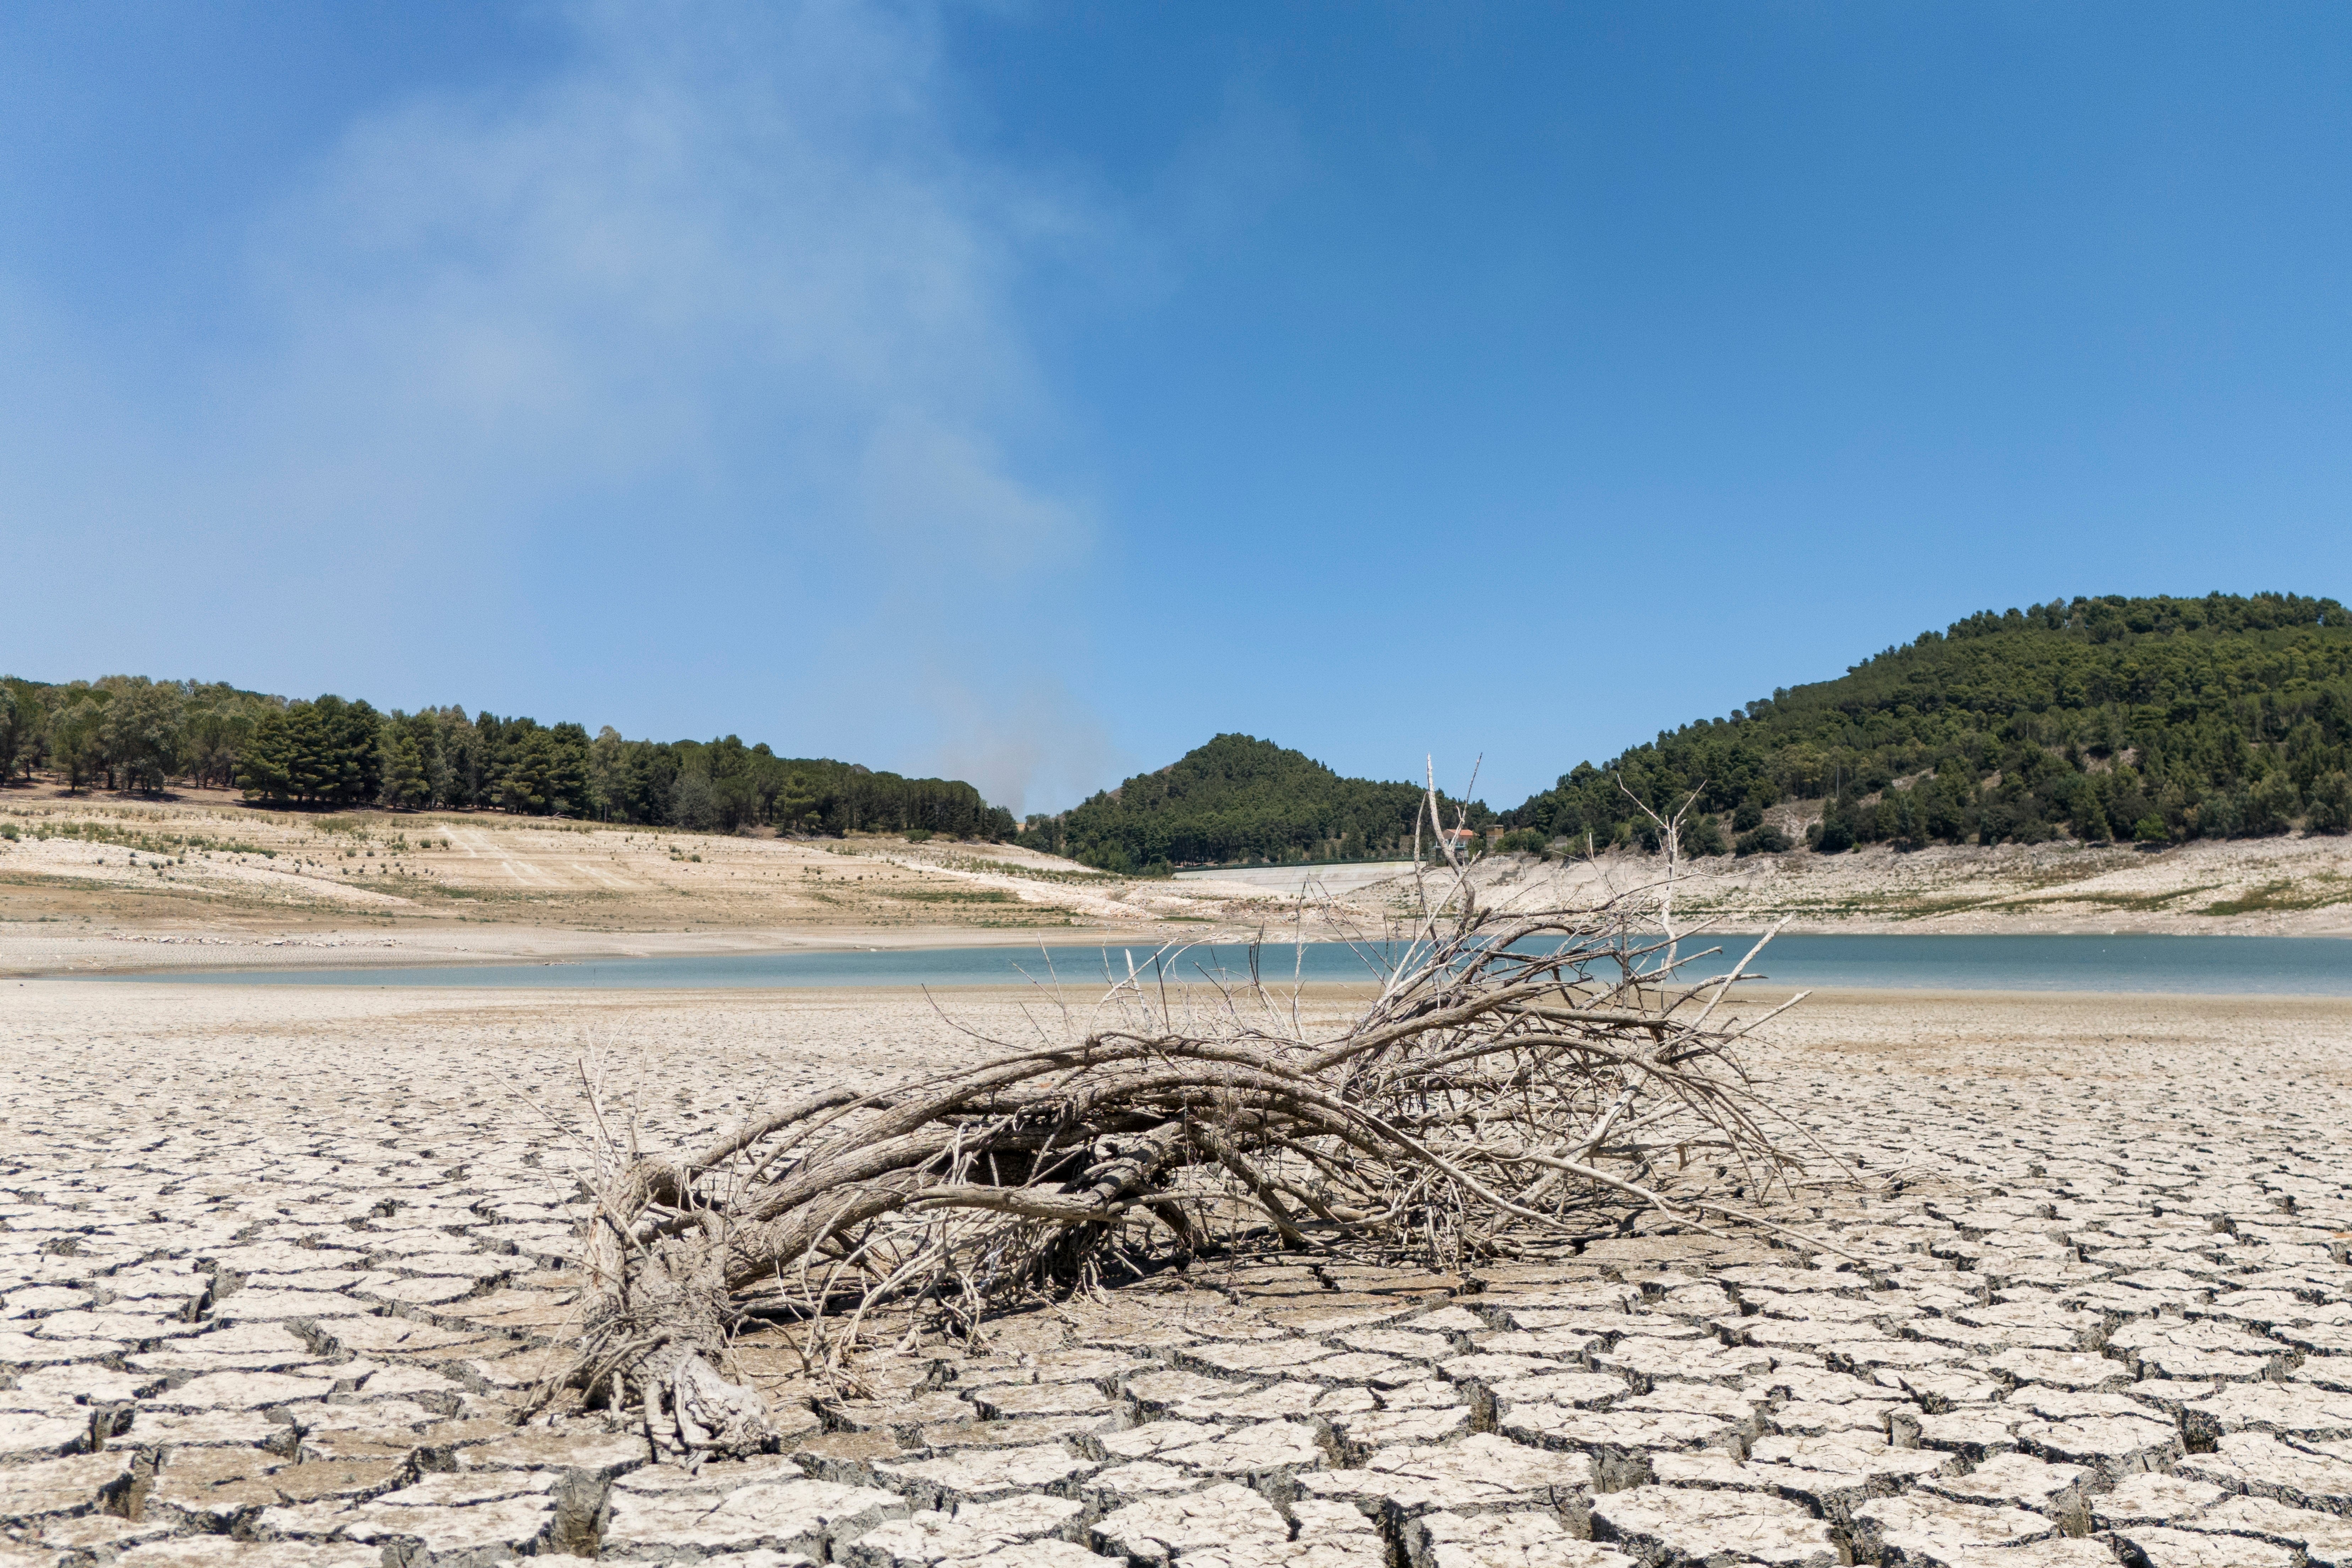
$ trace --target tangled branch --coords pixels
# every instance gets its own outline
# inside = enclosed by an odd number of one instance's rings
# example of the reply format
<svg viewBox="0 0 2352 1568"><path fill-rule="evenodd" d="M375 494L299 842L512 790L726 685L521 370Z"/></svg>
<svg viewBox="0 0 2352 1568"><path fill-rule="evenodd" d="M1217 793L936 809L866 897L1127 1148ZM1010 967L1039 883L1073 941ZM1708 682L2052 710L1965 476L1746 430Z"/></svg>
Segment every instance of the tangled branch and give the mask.
<svg viewBox="0 0 2352 1568"><path fill-rule="evenodd" d="M607 1131L587 1260L595 1305L563 1387L639 1413L656 1439L688 1456L756 1449L772 1436L757 1394L723 1374L730 1336L752 1311L851 1327L879 1303L927 1302L967 1322L992 1302L1090 1282L1118 1265L1261 1245L1405 1258L1448 1268L1516 1252L1527 1235L1573 1236L1632 1204L1706 1229L1708 1218L1762 1221L1745 1208L1793 1173L1735 1056L1749 1029L1727 1005L1769 935L1720 977L1690 984L1671 902L1679 815L1665 820L1668 878L1594 909L1497 915L1479 907L1467 858L1442 820L1433 786L1426 811L1437 845L1412 920L1379 942L1357 942L1379 994L1344 1029L1318 1037L1257 968L1228 976L1192 949L1165 950L1116 981L1071 1037L876 1090L833 1089L764 1111L697 1151L664 1155L621 1150Z"/></svg>

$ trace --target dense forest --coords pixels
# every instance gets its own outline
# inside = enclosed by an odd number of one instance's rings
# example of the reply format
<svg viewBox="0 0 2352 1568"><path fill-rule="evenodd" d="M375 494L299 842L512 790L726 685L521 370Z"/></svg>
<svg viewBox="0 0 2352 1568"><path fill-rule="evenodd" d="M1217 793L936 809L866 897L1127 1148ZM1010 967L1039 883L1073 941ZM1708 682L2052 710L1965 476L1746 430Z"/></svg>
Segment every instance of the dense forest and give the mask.
<svg viewBox="0 0 2352 1568"><path fill-rule="evenodd" d="M1581 763L1549 789L1498 817L1474 802L1467 819L1516 850L1658 849L1659 836L1643 805L1667 816L1695 794L1683 847L1700 856L1789 850L1798 843L1767 815L1786 802L1819 805L1802 841L1825 853L1861 845L2137 840L2148 843L2352 829L2352 613L2333 599L2215 594L2200 598L2082 597L1973 616L1866 660L1836 680L1778 690L1725 717L1690 722L1600 766ZM1343 778L1299 753L1244 735L1221 735L1166 769L1135 777L1059 816L1030 816L1018 842L1108 869L1138 871L1187 865L1379 858L1411 849L1418 786Z"/></svg>
<svg viewBox="0 0 2352 1568"><path fill-rule="evenodd" d="M1059 816L1031 816L1017 842L1112 871L1154 873L1182 865L1353 860L1410 853L1423 795L1421 786L1345 778L1301 753L1243 734L1221 734L1160 772L1138 775ZM1483 805L1470 807L1471 826L1482 826L1492 817Z"/></svg>
<svg viewBox="0 0 2352 1568"><path fill-rule="evenodd" d="M240 789L250 802L275 806L480 809L724 831L756 826L828 834L864 830L1004 838L1014 832L1013 816L962 781L909 778L829 760L778 758L765 743L748 746L732 734L709 742L627 741L608 725L592 739L583 726L446 708L401 712L333 696L292 701L218 684L114 677L55 685L0 677L0 784L46 769L71 787L160 793L175 778L201 786Z"/></svg>
<svg viewBox="0 0 2352 1568"><path fill-rule="evenodd" d="M1505 816L1514 847L1655 844L1656 833L1628 794L1662 813L1696 791L1690 845L1704 854L1789 848L1765 812L1782 801L1821 802L1809 841L1825 852L1865 843L2037 843L2055 837L2158 843L2307 831L2341 834L2352 824L2352 613L2332 599L2212 595L2200 598L2083 597L1976 615L1867 659L1836 680L1778 690L1728 715L1690 722L1598 767L1584 763Z"/></svg>
<svg viewBox="0 0 2352 1568"><path fill-rule="evenodd" d="M2079 598L1973 616L1860 663L1839 679L1776 691L1728 715L1688 723L1598 767L1585 763L1500 818L1475 802L1466 807L1472 828L1500 827L1510 848L1656 847L1656 831L1635 800L1664 814L1696 793L1685 845L1699 855L1788 849L1793 843L1767 816L1782 802L1819 803L1806 842L1828 853L1856 845L2134 839L2151 843L2352 828L2352 613L2333 599L2212 595L2199 598ZM735 738L658 742L454 708L386 711L331 696L295 702L221 685L115 677L57 685L0 678L0 784L45 769L72 787L160 792L173 780L239 790L258 805L499 810L724 831L756 826L807 832L914 831L997 838L1015 837L1012 816L962 782L903 777L828 760L783 758ZM1031 816L1018 842L1113 871L1148 872L1185 865L1378 859L1411 848L1420 787L1343 777L1302 754L1249 736L1223 734L1160 772L1138 775L1059 816Z"/></svg>

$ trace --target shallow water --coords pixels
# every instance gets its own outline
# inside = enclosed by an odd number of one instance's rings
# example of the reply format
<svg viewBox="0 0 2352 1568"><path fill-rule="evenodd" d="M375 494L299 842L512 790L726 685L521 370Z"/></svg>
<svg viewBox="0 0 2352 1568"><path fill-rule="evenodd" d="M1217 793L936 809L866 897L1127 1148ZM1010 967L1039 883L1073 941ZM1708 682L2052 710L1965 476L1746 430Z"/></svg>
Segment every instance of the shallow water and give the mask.
<svg viewBox="0 0 2352 1568"><path fill-rule="evenodd" d="M1776 939L1756 968L1774 981L1802 986L2352 995L2352 940L2328 938L2154 936L1789 935ZM1129 961L1146 976L1154 973L1154 950L1132 944L1109 947L1063 945L1044 949L1003 947L649 957L546 963L160 973L89 978L174 984L511 988L706 989L1064 984L1085 987L1126 976ZM1376 978L1381 950L1312 943L1268 945L1258 953L1259 971L1268 980L1360 981ZM1192 947L1160 960L1169 981L1248 977L1251 960L1245 947ZM1711 936L1685 941L1685 956L1721 944L1721 953L1690 959L1682 973L1690 979L1720 973L1752 944L1753 937Z"/></svg>

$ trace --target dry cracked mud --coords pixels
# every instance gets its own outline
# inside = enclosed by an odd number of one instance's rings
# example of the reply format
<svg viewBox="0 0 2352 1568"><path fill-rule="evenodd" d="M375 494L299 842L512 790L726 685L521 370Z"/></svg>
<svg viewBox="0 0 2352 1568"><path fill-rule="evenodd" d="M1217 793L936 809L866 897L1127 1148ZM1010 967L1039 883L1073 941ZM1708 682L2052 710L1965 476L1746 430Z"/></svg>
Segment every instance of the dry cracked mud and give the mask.
<svg viewBox="0 0 2352 1568"><path fill-rule="evenodd" d="M862 994L562 996L33 984L0 996L0 1566L173 1568L486 1564L550 1553L648 1563L1240 1568L1627 1568L1633 1564L2352 1564L2352 1005L2282 1000L1845 996L1807 1005L1757 1062L1775 1099L1858 1165L1862 1184L1811 1187L1780 1216L1838 1248L1629 1226L1553 1257L1454 1276L1335 1258L1215 1266L997 1321L982 1343L870 1352L855 1399L810 1384L782 1333L754 1337L743 1355L796 1428L782 1454L686 1471L592 1418L517 1427L509 1414L571 1316L580 1053L598 1053L615 1095L635 1097L643 1137L674 1138L799 1084L881 1074L970 1047L919 998ZM1017 1003L993 995L957 1003L965 1016L1017 1025Z"/></svg>

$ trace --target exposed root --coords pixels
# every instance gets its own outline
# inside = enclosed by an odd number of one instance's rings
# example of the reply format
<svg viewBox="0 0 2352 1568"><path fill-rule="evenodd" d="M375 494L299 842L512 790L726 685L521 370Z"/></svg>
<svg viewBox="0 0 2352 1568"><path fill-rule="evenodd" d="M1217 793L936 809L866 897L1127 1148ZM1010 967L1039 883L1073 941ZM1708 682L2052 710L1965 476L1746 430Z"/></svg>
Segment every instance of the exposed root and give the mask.
<svg viewBox="0 0 2352 1568"><path fill-rule="evenodd" d="M1687 984L1667 881L1597 910L1497 917L1481 910L1451 848L1415 921L1361 949L1381 993L1347 1028L1318 1038L1302 1023L1297 987L1282 996L1257 974L1226 976L1175 948L1111 983L1088 1027L1030 1049L1003 1044L980 1065L873 1090L835 1089L763 1111L700 1150L663 1157L619 1145L590 1086L604 1157L586 1259L595 1305L563 1385L593 1404L635 1406L660 1444L692 1458L768 1447L774 1431L757 1392L721 1374L730 1336L750 1310L805 1320L813 1362L834 1365L872 1307L922 1302L969 1326L992 1304L1094 1284L1108 1271L1267 1238L1289 1248L1370 1254L1451 1269L1520 1251L1528 1234L1573 1235L1631 1201L1704 1230L1703 1216L1738 1222L1797 1166L1771 1135L1734 1054L1748 1029L1727 1005L1754 952L1727 976Z"/></svg>

